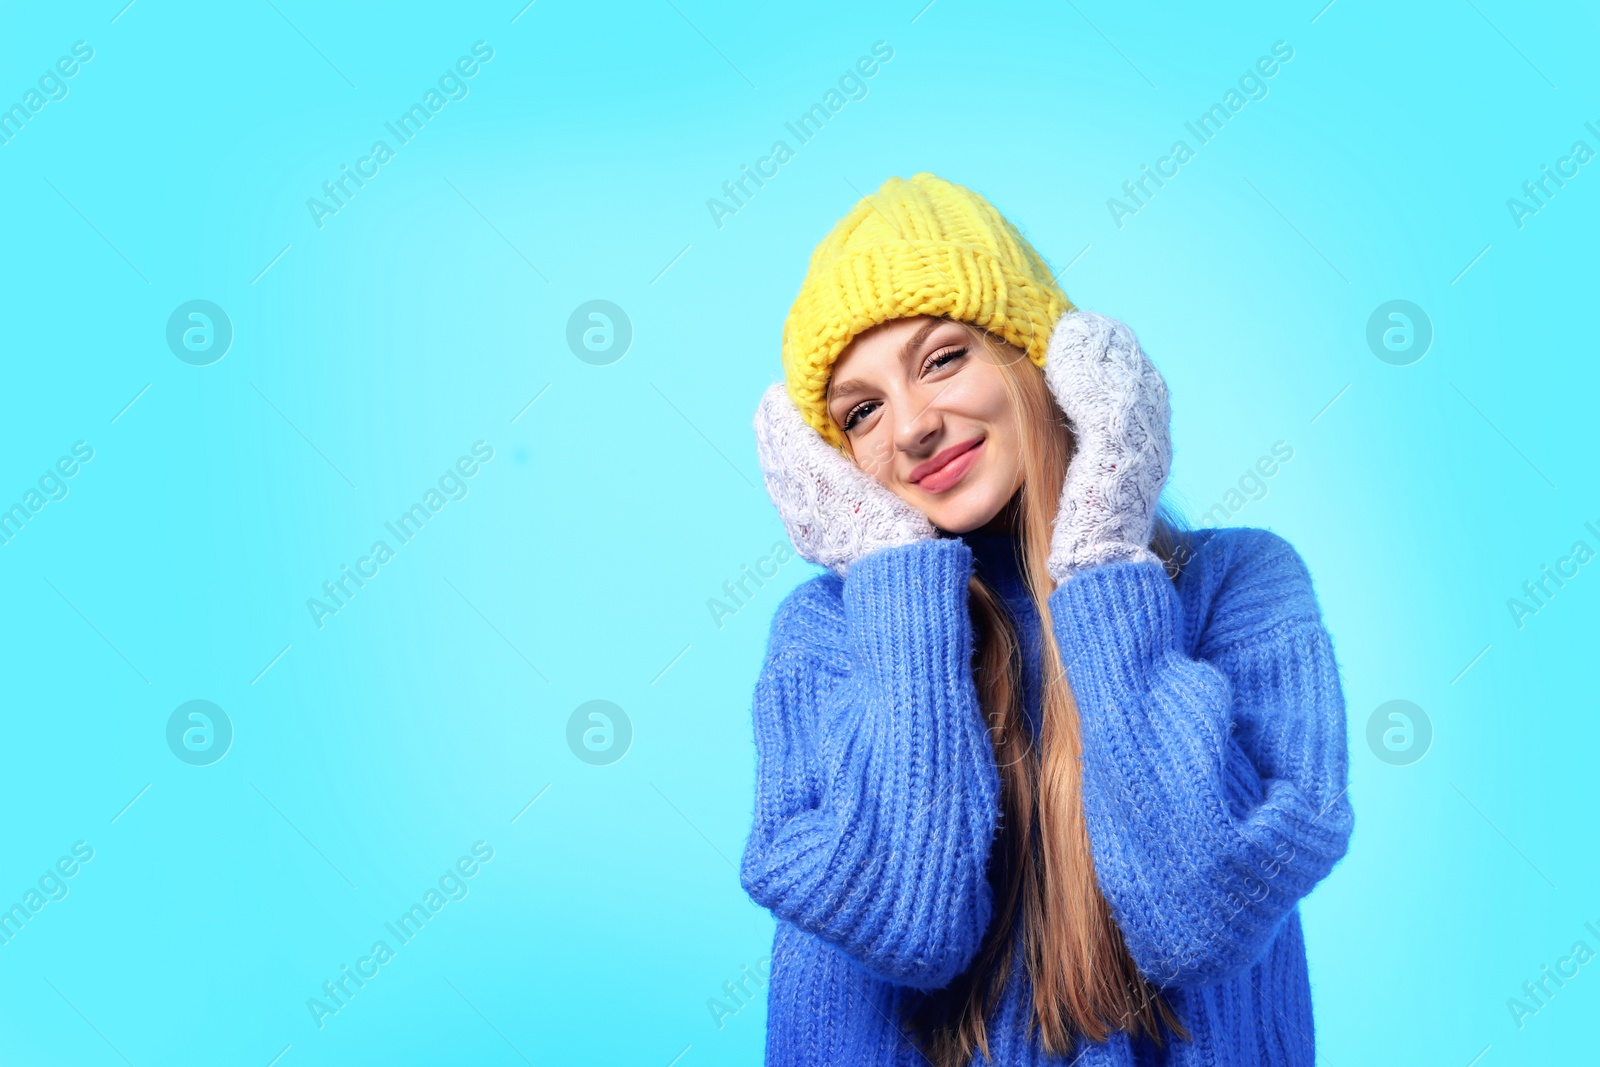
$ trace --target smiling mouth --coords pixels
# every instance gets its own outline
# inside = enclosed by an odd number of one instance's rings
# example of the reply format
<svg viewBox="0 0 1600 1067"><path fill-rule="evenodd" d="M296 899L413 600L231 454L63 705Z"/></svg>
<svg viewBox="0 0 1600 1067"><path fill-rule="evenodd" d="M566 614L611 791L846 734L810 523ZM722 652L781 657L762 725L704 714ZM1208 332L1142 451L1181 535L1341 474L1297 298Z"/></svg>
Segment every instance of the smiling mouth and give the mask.
<svg viewBox="0 0 1600 1067"><path fill-rule="evenodd" d="M953 487L963 478L980 457L984 439L980 437L948 448L913 469L908 478L910 482L926 492L941 493Z"/></svg>

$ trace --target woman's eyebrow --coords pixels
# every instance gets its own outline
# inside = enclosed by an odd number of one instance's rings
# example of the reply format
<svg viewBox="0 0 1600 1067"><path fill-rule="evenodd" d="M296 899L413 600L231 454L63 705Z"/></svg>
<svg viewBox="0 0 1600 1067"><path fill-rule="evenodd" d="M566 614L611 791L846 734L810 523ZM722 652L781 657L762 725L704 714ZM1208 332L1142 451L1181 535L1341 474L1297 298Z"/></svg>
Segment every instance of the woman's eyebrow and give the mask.
<svg viewBox="0 0 1600 1067"><path fill-rule="evenodd" d="M899 357L903 362L910 359L933 331L949 323L942 319L933 319L920 326L900 348ZM829 387L828 401L831 402L868 389L867 383L857 379L847 379Z"/></svg>

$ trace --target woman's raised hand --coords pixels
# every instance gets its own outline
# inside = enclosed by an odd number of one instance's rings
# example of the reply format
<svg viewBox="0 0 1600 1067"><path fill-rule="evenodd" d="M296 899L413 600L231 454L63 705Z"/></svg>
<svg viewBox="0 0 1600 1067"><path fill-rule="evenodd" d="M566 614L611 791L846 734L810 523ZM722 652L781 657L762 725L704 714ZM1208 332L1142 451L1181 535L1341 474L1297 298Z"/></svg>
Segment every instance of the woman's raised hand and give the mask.
<svg viewBox="0 0 1600 1067"><path fill-rule="evenodd" d="M1171 466L1170 411L1165 381L1143 353L1132 331L1121 322L1077 309L1064 315L1053 330L1044 370L1049 387L1074 432L1076 446L1064 482L1053 531L1048 570L1059 585L1084 568L1114 562L1159 560L1148 547L1153 532L1158 498Z"/></svg>
<svg viewBox="0 0 1600 1067"><path fill-rule="evenodd" d="M843 577L851 564L874 549L934 538L937 533L924 514L888 489L829 444L803 418L780 382L764 393L754 420L760 464L766 485L796 549L805 560L830 568Z"/></svg>

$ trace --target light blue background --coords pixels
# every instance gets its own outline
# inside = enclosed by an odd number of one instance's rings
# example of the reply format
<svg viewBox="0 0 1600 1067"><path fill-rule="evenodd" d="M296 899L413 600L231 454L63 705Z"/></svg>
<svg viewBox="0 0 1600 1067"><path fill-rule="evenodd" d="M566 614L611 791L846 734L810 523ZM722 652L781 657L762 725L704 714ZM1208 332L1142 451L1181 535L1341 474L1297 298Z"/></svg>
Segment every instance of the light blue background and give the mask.
<svg viewBox="0 0 1600 1067"><path fill-rule="evenodd" d="M0 953L0 1061L22 1064L634 1063L688 1067L759 1062L765 1015L760 1000L717 1025L706 1002L768 952L772 927L735 877L752 805L751 693L772 609L813 568L797 558L719 630L706 603L784 535L760 484L749 423L756 398L779 375L778 333L813 246L862 192L924 168L982 191L1026 231L1078 304L1130 322L1169 382L1174 409L1173 499L1197 517L1280 439L1295 454L1229 522L1280 531L1309 562L1344 673L1356 830L1350 855L1304 905L1323 1063L1530 1064L1592 1058L1600 965L1592 962L1519 1030L1506 1003L1600 921L1593 671L1600 564L1591 563L1519 630L1506 601L1600 522L1594 439L1594 257L1600 165L1592 162L1519 230L1505 202L1600 123L1591 9L1478 0L1429 4L1072 5L891 4L535 3L334 7L291 0L215 4L10 4L0 31L0 103L16 100L79 39L95 56L0 152L4 223L0 504L10 505L79 439L96 455L0 552L6 763L0 905L16 900L79 839L96 854ZM495 850L469 886L319 1031L305 1004L480 839ZM321 230L305 205L479 39L495 58ZM320 631L305 604L481 439L495 458ZM1121 229L1105 205L1280 39L1295 57ZM895 57L720 230L705 205L879 40ZM570 712L591 698L616 701L633 721L632 750L609 767L581 763L564 740ZM1364 341L1368 315L1391 298L1417 302L1436 331L1426 357L1404 368L1379 361ZM195 368L166 348L167 316L191 298L225 307L236 336L221 362ZM165 745L167 716L191 698L223 706L236 734L220 763L186 766ZM624 307L635 339L620 362L591 366L565 344L568 314L592 298ZM1421 761L1392 767L1366 745L1367 717L1396 697L1420 704L1436 733Z"/></svg>

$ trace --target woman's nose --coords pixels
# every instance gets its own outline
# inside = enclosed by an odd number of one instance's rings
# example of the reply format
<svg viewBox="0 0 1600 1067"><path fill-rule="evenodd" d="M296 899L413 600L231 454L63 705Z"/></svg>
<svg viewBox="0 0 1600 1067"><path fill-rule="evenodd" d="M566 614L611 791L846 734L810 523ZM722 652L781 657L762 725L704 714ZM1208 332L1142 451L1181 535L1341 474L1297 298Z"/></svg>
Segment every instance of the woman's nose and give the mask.
<svg viewBox="0 0 1600 1067"><path fill-rule="evenodd" d="M941 424L941 415L936 404L926 397L916 397L901 405L901 410L896 415L894 431L895 445L898 450L914 454L924 451L929 443L937 437Z"/></svg>

